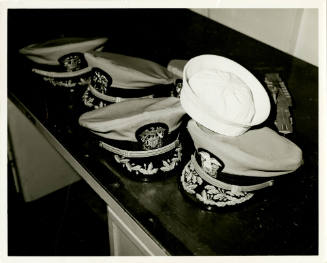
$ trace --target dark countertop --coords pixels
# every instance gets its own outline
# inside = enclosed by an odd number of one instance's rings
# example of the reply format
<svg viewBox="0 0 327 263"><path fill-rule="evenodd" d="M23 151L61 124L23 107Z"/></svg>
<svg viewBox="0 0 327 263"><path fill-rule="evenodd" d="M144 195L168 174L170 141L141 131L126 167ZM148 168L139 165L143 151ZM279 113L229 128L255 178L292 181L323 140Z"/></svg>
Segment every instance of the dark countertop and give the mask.
<svg viewBox="0 0 327 263"><path fill-rule="evenodd" d="M130 9L92 10L17 10L8 10L8 97L22 109L26 107L55 137L69 152L126 211L172 255L318 255L318 68L295 58L188 10L180 9L134 10ZM266 191L253 201L241 207L215 212L203 210L184 197L178 189L177 179L179 172L174 176L158 182L146 183L137 182L127 178L106 153L93 146L86 133L77 123L77 117L72 117L70 124L63 129L53 125L47 118L44 99L44 90L32 79L28 63L18 55L18 49L36 41L57 37L61 35L70 36L109 36L109 41L104 50L119 53L146 58L166 66L170 59L189 59L197 55L208 53L225 56L238 62L247 68L261 81L265 72L279 72L292 95L294 104L292 113L294 117L295 131L290 138L303 149L304 165L295 173L284 178L282 184Z"/></svg>

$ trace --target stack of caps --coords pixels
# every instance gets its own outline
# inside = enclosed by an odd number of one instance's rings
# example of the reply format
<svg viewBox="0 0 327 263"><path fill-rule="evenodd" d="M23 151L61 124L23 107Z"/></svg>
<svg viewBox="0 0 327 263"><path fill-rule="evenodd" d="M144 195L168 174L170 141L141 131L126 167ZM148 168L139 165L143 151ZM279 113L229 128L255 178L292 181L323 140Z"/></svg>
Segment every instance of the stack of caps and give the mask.
<svg viewBox="0 0 327 263"><path fill-rule="evenodd" d="M185 66L183 73L183 88L181 92L181 103L187 114L192 118L188 123L187 128L193 140L195 147L195 151L190 160L184 168L180 178L182 192L197 202L209 209L221 207L237 205L249 200L254 196L253 192L273 185L274 181L278 176L295 171L302 163L302 151L293 143L267 127L262 128L252 127L263 123L267 118L270 111L270 105L269 98L265 90L258 80L247 70L235 62L223 57L212 55L203 55L191 59Z"/></svg>
<svg viewBox="0 0 327 263"><path fill-rule="evenodd" d="M27 57L32 62L33 69L32 70L36 75L41 77L42 83L46 83L46 87L51 87L44 92L47 98L48 108L54 112L62 110L62 105L66 105L80 114L86 111L103 107L114 103L137 98L146 98L165 97L176 96L174 92L176 85L180 86L180 83L175 84L176 78L166 68L154 62L145 59L106 52L102 52L103 46L107 41L107 38L73 38L62 38L50 40L42 43L33 44L21 49L20 53Z"/></svg>
<svg viewBox="0 0 327 263"><path fill-rule="evenodd" d="M183 117L185 113L178 98L170 97L166 98L146 98L134 99L117 103L95 110L80 115L79 124L88 129L95 134L100 146L108 151L121 168L125 170L124 174L129 174L132 178L140 180L148 180L157 179L172 174L181 162L182 150L179 140L179 135Z"/></svg>
<svg viewBox="0 0 327 263"><path fill-rule="evenodd" d="M87 90L83 97L84 103L90 107L98 108L115 103L137 98L169 97L175 86L175 77L166 68L154 62L145 59L106 52L95 52L86 52L85 57L92 69L91 81Z"/></svg>
<svg viewBox="0 0 327 263"><path fill-rule="evenodd" d="M35 81L34 85L37 94L45 99L47 114L47 119L52 125L66 129L72 124L75 125L79 116L84 112L89 110L82 101L82 97L86 90L88 85L91 72L91 68L84 56L84 53L93 50L101 50L106 42L108 38L89 38L67 37L54 39L44 42L30 45L19 50L30 62L30 66L35 74L33 76Z"/></svg>

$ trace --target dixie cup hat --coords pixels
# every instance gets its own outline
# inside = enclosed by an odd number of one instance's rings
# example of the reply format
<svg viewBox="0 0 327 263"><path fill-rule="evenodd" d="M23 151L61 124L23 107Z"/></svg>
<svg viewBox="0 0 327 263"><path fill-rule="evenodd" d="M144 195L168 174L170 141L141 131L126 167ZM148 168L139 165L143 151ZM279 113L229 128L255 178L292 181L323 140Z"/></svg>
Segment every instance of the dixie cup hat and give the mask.
<svg viewBox="0 0 327 263"><path fill-rule="evenodd" d="M84 99L87 105L95 107L93 108L103 107L114 103L137 98L143 98L166 97L170 96L175 84L175 80L172 73L171 73L164 67L152 61L141 58L128 56L114 53L93 51L85 54L85 57L92 69L92 73L91 82L88 89L85 94ZM102 78L105 79L111 79L110 84L103 88L96 82Z"/></svg>
<svg viewBox="0 0 327 263"><path fill-rule="evenodd" d="M121 168L134 179L146 180L157 179L169 174L177 168L181 162L182 152L182 148L179 139L180 126L181 126L185 113L178 98L172 97L166 98L152 98L134 99L117 103L85 113L79 117L79 124L88 129L95 135L100 147L106 150L111 155Z"/></svg>
<svg viewBox="0 0 327 263"><path fill-rule="evenodd" d="M260 124L266 120L270 112L270 100L264 88L258 80L246 69L236 62L224 57L213 55L202 55L193 58L186 63L183 70L183 86L180 97L182 106L190 117L207 128L218 133L229 136L237 136L242 134L253 126Z"/></svg>
<svg viewBox="0 0 327 263"><path fill-rule="evenodd" d="M195 151L190 160L185 166L180 177L181 187L182 192L200 204L208 208L217 208L237 205L249 200L254 196L256 191L272 186L275 180L282 175L289 174L297 170L303 162L301 149L294 143L267 127L257 129L253 129L239 136L227 136L212 132L202 125L191 119L187 124L187 128L194 143Z"/></svg>

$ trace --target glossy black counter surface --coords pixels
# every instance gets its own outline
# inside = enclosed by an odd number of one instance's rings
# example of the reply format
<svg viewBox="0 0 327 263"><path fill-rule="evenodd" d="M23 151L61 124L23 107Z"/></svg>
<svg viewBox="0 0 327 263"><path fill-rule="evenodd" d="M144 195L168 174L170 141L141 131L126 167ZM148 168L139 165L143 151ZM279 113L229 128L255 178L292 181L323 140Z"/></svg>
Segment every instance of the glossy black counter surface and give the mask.
<svg viewBox="0 0 327 263"><path fill-rule="evenodd" d="M8 86L9 98L22 109L27 108L55 137L107 192L112 197L155 239L172 255L316 255L318 251L318 68L313 66L194 13L184 9L174 10L167 9L155 10L9 10L8 21ZM292 95L294 104L292 113L294 117L295 131L290 138L303 149L304 165L295 173L284 178L283 183L262 193L246 205L231 209L226 209L215 212L203 210L184 197L178 188L178 176L181 171L176 171L174 176L161 181L146 183L130 180L113 161L109 155L94 145L87 132L78 126L76 116L72 118L68 126L61 126L60 116L55 116L59 121L58 125L53 124L45 107L45 90L35 82L31 76L28 63L18 55L17 50L22 47L35 41L57 37L61 35L108 36L110 40L104 50L146 58L166 66L170 59L188 59L196 55L208 53L225 56L238 62L250 70L261 82L265 72L279 72ZM48 27L37 28L40 21ZM185 156L192 154L190 150L185 152ZM27 32L29 27L36 30ZM189 139L186 133L185 140ZM268 119L267 125L271 125Z"/></svg>

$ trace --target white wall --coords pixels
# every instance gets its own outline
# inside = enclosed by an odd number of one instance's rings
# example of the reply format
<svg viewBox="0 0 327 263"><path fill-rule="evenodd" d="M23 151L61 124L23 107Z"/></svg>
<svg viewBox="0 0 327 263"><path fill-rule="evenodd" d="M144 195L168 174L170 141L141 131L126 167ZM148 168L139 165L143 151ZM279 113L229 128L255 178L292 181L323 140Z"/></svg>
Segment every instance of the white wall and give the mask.
<svg viewBox="0 0 327 263"><path fill-rule="evenodd" d="M318 57L318 9L307 9L304 10L300 25L296 43L293 55L311 63L315 65L318 65L319 58Z"/></svg>
<svg viewBox="0 0 327 263"><path fill-rule="evenodd" d="M236 30L260 41L292 55L317 66L318 64L318 9L288 9L284 8L276 9L269 8L265 9L227 9L212 8L208 9L191 9L194 11L211 19Z"/></svg>

